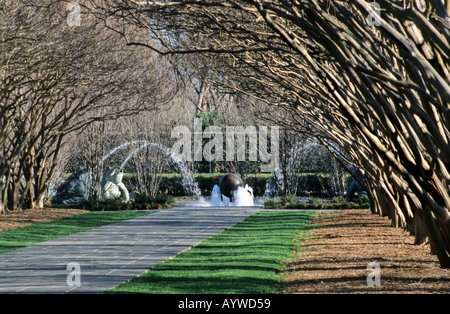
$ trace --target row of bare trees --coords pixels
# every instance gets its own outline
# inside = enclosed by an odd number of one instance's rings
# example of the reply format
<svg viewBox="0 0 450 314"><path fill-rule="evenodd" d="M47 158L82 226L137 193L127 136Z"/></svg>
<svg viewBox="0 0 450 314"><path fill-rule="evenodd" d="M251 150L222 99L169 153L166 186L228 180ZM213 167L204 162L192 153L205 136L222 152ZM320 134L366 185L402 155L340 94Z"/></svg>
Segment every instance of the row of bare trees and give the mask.
<svg viewBox="0 0 450 314"><path fill-rule="evenodd" d="M450 151L449 114L450 88L449 15L450 1L434 0L424 1L379 0L373 3L363 0L333 1L239 0L217 1L213 0L151 1L130 0L119 2L103 2L102 12L111 14L119 12L148 30L153 42L142 42L130 33L123 33L129 45L144 46L163 55L187 55L200 52L203 60L208 60L210 81L234 92L244 94L268 104L261 112L270 121L316 138L328 147L347 167L351 164L361 170L374 213L390 216L395 226L406 228L416 236L417 244L429 239L432 251L437 255L442 267L450 267Z"/></svg>
<svg viewBox="0 0 450 314"><path fill-rule="evenodd" d="M168 74L164 69L164 62L159 62L148 49L130 49L124 45L119 34L110 28L120 28L132 31L137 38L147 37L145 32L127 24L124 20L116 19L112 22L98 20L90 14L88 8L73 2L61 1L3 0L0 13L0 213L23 208L42 208L48 187L54 175L73 154L80 140L75 136L95 121L104 121L153 109L170 96L169 90L163 88Z"/></svg>

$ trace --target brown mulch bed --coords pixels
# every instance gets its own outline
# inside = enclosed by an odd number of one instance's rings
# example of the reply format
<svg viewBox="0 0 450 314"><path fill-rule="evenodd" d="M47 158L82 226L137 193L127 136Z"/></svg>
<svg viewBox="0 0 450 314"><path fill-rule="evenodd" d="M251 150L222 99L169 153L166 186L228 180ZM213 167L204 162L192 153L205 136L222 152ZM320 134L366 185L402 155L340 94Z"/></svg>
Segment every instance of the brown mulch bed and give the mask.
<svg viewBox="0 0 450 314"><path fill-rule="evenodd" d="M283 275L283 293L293 294L298 293L349 293L418 294L426 294L430 293L445 294L450 293L450 269L441 269L436 256L430 254L429 244L413 245L414 238L401 229L392 227L388 218L371 214L370 210L364 209L330 212L325 212L318 214L313 223L322 227L312 230L312 236L302 244L302 251L297 253L286 265ZM373 269L367 269L368 263L375 262L379 264L379 286L369 286L366 279L369 275L369 282L373 283Z"/></svg>
<svg viewBox="0 0 450 314"><path fill-rule="evenodd" d="M44 209L40 209L28 210L16 211L10 212L6 214L0 215L0 231L9 230L19 228L38 222L45 222L66 217L81 214L86 212L85 210L75 209L67 209L49 208Z"/></svg>

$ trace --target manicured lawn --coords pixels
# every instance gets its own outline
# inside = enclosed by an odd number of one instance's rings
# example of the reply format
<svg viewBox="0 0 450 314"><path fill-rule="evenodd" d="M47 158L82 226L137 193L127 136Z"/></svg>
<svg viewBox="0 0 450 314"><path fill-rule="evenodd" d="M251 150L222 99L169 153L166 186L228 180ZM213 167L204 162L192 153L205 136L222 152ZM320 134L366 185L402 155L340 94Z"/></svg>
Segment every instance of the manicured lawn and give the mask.
<svg viewBox="0 0 450 314"><path fill-rule="evenodd" d="M18 229L4 231L0 232L0 254L17 249L68 235L124 220L133 218L148 214L148 211L94 211L83 214L43 223L37 223Z"/></svg>
<svg viewBox="0 0 450 314"><path fill-rule="evenodd" d="M307 224L315 212L297 211L262 211L212 237L203 241L196 246L179 254L173 259L160 263L144 274L112 289L108 293L142 293L173 294L254 293L271 293L276 292L280 277L280 270L283 266L283 262L289 258L294 250L300 250L301 239L307 236L309 231L313 226Z"/></svg>

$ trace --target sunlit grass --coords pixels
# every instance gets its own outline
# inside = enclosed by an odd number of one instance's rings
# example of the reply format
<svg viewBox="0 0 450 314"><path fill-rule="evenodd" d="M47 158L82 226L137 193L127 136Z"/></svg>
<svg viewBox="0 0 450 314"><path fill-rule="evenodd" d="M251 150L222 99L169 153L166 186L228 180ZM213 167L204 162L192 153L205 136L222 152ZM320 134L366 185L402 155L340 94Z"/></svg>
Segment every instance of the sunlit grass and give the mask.
<svg viewBox="0 0 450 314"><path fill-rule="evenodd" d="M289 258L294 250L299 251L299 239L308 235L308 230L313 227L308 224L314 212L295 212L265 211L258 213L212 237L203 241L196 246L179 254L173 259L160 263L144 274L109 291L111 293L151 293L162 294L233 293L271 293L276 291L280 278L280 270L285 260Z"/></svg>
<svg viewBox="0 0 450 314"><path fill-rule="evenodd" d="M0 254L20 248L25 247L42 242L54 239L105 225L111 224L123 220L130 219L144 215L149 214L148 211L95 211L64 218L48 222L32 224L18 229L4 231L0 232Z"/></svg>

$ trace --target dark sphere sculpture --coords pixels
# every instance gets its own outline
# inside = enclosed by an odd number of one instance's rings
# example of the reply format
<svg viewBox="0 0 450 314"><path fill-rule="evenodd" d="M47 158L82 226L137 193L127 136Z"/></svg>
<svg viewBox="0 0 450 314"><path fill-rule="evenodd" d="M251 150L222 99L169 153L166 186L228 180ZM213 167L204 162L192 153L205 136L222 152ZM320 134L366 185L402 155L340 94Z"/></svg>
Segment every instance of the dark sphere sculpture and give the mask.
<svg viewBox="0 0 450 314"><path fill-rule="evenodd" d="M237 187L243 186L243 183L241 179L238 175L229 173L231 174L227 174L220 179L219 184L220 190L222 195L229 197L231 202L233 201L233 192L239 188Z"/></svg>

